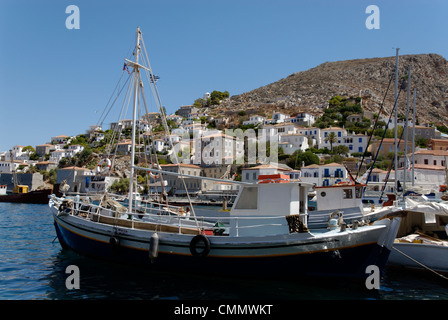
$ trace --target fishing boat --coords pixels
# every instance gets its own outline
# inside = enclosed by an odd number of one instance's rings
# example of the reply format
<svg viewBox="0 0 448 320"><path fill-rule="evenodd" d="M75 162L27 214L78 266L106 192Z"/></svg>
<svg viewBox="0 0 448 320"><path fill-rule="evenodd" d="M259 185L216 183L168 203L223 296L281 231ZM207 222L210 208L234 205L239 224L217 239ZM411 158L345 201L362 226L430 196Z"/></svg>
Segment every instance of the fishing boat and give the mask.
<svg viewBox="0 0 448 320"><path fill-rule="evenodd" d="M396 240L394 242L388 265L398 267L432 270L438 272L448 273L448 202L443 201L441 202L431 201L425 197L417 197L411 198L406 198L405 210L398 231Z"/></svg>
<svg viewBox="0 0 448 320"><path fill-rule="evenodd" d="M344 223L333 218L327 228L312 228L308 223L308 212L307 195L313 184L298 181L289 181L285 183L249 183L227 180L222 181L239 184L238 194L228 215L197 216L193 205L188 213L163 201L157 205L143 206L145 200L136 206L134 199L134 172L139 171L149 171L155 176L174 175L180 180L199 177L180 172L164 171L157 165L142 168L134 163L137 106L142 86L140 71L147 73L150 85L156 86L148 58L139 60L145 48L141 32L137 27L134 61L126 59L126 66L134 70L128 74L134 79L129 83L134 93L134 99L129 190L128 202L123 204L105 195L96 200L88 196L70 195L59 197L52 195L48 203L54 220L55 230L61 246L91 257L169 270L205 273L275 277L312 275L367 278L369 266L377 266L379 270L384 270L400 221L400 211L371 223L366 221L349 223ZM208 177L200 177L201 179L220 180ZM146 61L147 66L142 65L139 61Z"/></svg>
<svg viewBox="0 0 448 320"><path fill-rule="evenodd" d="M28 185L23 185L18 183L18 179L16 171L14 169L14 165L11 166L13 173L13 180L14 186L11 192L7 192L7 185L0 185L0 202L22 203L41 204L48 204L49 197L53 192L52 188L34 190L30 191ZM11 161L13 161L12 154L11 152Z"/></svg>
<svg viewBox="0 0 448 320"><path fill-rule="evenodd" d="M48 204L49 200L49 196L53 193L53 189L45 189L30 191L28 191L29 186L25 185L16 185L12 192L6 194L0 195L0 202L22 203L43 204Z"/></svg>

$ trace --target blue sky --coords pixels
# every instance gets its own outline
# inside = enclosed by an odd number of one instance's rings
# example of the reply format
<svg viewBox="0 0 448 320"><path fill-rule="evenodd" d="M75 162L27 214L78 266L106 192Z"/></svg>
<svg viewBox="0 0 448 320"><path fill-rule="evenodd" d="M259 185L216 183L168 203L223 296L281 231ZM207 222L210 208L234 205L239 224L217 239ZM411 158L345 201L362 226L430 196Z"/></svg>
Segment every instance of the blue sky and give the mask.
<svg viewBox="0 0 448 320"><path fill-rule="evenodd" d="M265 0L187 0L106 1L58 0L48 1L0 0L0 151L5 151L16 145L38 145L49 141L51 136L80 134L97 122L122 72L123 61L135 39L136 26L141 27L154 73L160 76L158 87L163 105L171 114L182 105L188 105L206 92L226 90L235 95L266 85L299 71L307 70L327 61L394 56L396 47L400 47L400 54L436 53L448 58L448 2L443 0L417 1L343 0L337 1ZM68 5L77 5L80 11L80 30L68 30L65 25L66 15L65 10ZM380 10L380 30L368 30L364 24L368 16L365 12L368 5L377 5Z"/></svg>

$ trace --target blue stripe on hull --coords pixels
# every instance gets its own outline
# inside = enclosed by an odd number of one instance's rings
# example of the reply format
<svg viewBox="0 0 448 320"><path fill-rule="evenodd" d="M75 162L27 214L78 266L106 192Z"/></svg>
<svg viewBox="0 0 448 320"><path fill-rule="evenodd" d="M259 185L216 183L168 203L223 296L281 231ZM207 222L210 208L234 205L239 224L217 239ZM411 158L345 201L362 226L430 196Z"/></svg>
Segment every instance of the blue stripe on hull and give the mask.
<svg viewBox="0 0 448 320"><path fill-rule="evenodd" d="M147 265L153 268L179 270L223 275L254 276L290 277L292 275L306 275L344 277L359 277L364 278L368 275L365 272L367 265L377 265L382 271L387 261L390 251L375 244L368 244L361 246L345 248L340 250L327 252L317 252L310 254L305 254L252 258L233 258L208 256L203 258L187 255L171 254L159 252L158 257L151 262L149 255L149 250L140 250L123 246L114 247L110 244L81 236L62 227L55 222L57 234L63 248L69 248L81 254L92 257L131 264Z"/></svg>

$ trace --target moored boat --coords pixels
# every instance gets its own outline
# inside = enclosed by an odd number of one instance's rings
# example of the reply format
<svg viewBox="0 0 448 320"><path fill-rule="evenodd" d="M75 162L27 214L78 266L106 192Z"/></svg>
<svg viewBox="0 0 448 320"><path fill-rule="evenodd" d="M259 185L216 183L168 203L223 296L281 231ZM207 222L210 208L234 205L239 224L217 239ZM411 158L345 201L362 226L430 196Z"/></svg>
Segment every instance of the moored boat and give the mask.
<svg viewBox="0 0 448 320"><path fill-rule="evenodd" d="M427 199L421 199L424 201L417 201L407 197L405 209L398 231L396 240L394 242L388 265L398 267L432 270L438 272L448 273L448 202L443 202L427 201Z"/></svg>
<svg viewBox="0 0 448 320"><path fill-rule="evenodd" d="M136 140L136 119L138 98L143 87L140 75L140 69L149 75L150 83L155 86L154 76L150 68L139 63L141 47L141 31L137 29L137 41L134 54L135 61L126 60L126 66L134 69L130 75L134 80L128 92L134 92L134 103L130 167L129 196L125 205L109 199L106 193L95 202L88 197L51 196L49 203L57 236L62 247L68 248L87 256L119 262L144 265L165 270L187 271L206 273L289 277L299 275L313 275L367 278L369 266L375 265L380 270L384 270L400 220L398 209L396 215L373 222L361 221L346 224L331 218L329 227L312 228L308 220L308 193L313 185L299 181L287 181L280 183L248 183L191 175L180 172L163 171L157 166L141 167L134 165ZM145 201L135 204L133 179L135 171L145 171L158 175L176 175L178 179L193 178L224 181L241 185L238 194L228 216L198 217L192 205L188 214L161 202L158 206L145 207ZM338 209L335 203L332 208Z"/></svg>
<svg viewBox="0 0 448 320"><path fill-rule="evenodd" d="M30 191L29 185L19 184L17 174L15 170L15 166L11 165L13 176L13 187L12 192L8 193L6 185L0 185L0 202L24 203L39 204L48 204L49 198L53 191L52 188L40 189ZM13 155L11 150L11 161L13 161Z"/></svg>
<svg viewBox="0 0 448 320"><path fill-rule="evenodd" d="M195 218L179 216L169 221L164 221L165 215L112 211L107 207L84 202L76 202L72 199L52 197L50 203L57 235L62 246L88 256L133 264L141 264L164 269L188 271L240 275L261 275L284 276L289 274L286 270L305 275L352 277L366 277L366 266L376 265L380 270L384 269L399 223L399 217L379 220L370 225L357 225L309 230L306 225L306 207L299 194L306 195L309 185L297 183L242 186L228 219L221 217L205 217L201 220ZM272 195L282 196L273 201Z"/></svg>
<svg viewBox="0 0 448 320"><path fill-rule="evenodd" d="M0 202L22 203L43 204L47 204L49 200L49 196L53 193L52 189L44 189L40 190L31 191L26 193L14 193L0 196Z"/></svg>

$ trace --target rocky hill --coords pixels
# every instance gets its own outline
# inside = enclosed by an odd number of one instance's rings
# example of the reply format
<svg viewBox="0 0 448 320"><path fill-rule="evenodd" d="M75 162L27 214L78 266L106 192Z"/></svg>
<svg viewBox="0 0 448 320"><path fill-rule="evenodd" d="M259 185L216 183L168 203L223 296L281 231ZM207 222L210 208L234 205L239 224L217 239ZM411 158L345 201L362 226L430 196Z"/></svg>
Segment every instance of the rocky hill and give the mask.
<svg viewBox="0 0 448 320"><path fill-rule="evenodd" d="M394 99L394 86L395 57L362 59L332 62L326 62L309 70L295 73L283 79L243 94L233 96L222 103L217 109L218 113L232 114L245 109L247 114L256 113L264 113L267 117L274 110L287 112L291 114L300 111L306 111L320 114L327 105L330 98L336 95L362 97L362 106L365 110L377 113L385 95L391 78L390 88L386 97L383 113L388 116L393 107ZM411 100L413 88L417 88L417 118L420 123L431 122L448 124L448 61L438 54L421 54L417 55L404 55L399 57L399 79L407 77L409 64L411 67ZM406 106L406 87L400 93L398 112L404 115Z"/></svg>

